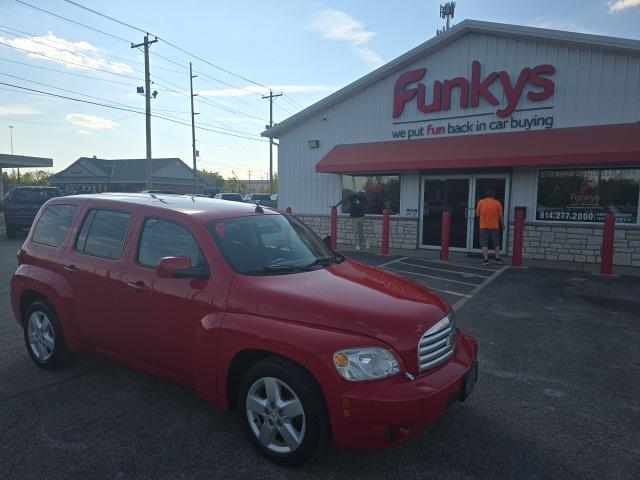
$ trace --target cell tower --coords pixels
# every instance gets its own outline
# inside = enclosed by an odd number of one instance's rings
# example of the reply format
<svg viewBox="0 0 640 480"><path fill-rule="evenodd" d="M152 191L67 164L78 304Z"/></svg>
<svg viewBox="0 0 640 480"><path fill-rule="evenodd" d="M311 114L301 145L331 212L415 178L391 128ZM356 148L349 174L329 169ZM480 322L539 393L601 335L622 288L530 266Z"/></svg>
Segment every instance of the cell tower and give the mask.
<svg viewBox="0 0 640 480"><path fill-rule="evenodd" d="M436 33L438 35L447 31L451 28L452 24L450 23L450 19L454 18L454 14L456 3L455 1L451 1L444 4L445 5L440 5L440 16L442 19L446 19L446 24L441 30L437 30Z"/></svg>

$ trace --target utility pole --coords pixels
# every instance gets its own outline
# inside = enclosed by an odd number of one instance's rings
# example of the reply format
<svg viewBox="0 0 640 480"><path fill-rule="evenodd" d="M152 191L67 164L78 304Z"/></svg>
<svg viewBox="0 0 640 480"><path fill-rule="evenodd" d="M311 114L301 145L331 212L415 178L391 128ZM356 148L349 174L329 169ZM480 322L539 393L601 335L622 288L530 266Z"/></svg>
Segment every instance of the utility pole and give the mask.
<svg viewBox="0 0 640 480"><path fill-rule="evenodd" d="M136 45L132 44L130 48L138 48L142 46L144 47L145 68L145 83L144 88L146 116L146 153L145 174L147 190L152 188L152 165L151 142L151 121L150 98L151 93L150 89L149 56L149 46L158 41L157 36L154 41L149 41L148 34L144 36L144 42Z"/></svg>
<svg viewBox="0 0 640 480"><path fill-rule="evenodd" d="M9 126L10 132L10 139L11 153L12 157L14 155L13 140L13 131L14 127L11 125ZM19 184L21 183L20 176L20 169L21 168L17 167L17 183Z"/></svg>
<svg viewBox="0 0 640 480"><path fill-rule="evenodd" d="M273 194L273 138L269 136L269 194ZM273 102L274 98L284 95L282 93L274 95L270 88L268 96L263 96L262 99L269 99L270 107L270 113L269 124L266 128L273 128Z"/></svg>
<svg viewBox="0 0 640 480"><path fill-rule="evenodd" d="M190 88L191 94L190 98L191 102L191 115L192 137L192 148L193 170L193 194L197 193L197 179L196 160L197 152L196 148L195 129L195 115L197 114L194 110L194 97L198 95L193 93L193 78L197 77L197 75L193 75L192 70L192 64L190 61Z"/></svg>

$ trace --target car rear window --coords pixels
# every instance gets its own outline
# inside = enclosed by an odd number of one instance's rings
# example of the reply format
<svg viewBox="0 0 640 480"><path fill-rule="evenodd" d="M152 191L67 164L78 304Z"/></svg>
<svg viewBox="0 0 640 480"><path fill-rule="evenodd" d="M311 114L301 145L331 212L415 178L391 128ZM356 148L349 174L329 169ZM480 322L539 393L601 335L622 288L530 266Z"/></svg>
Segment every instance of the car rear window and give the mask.
<svg viewBox="0 0 640 480"><path fill-rule="evenodd" d="M189 231L184 227L174 222L155 218L149 218L145 220L140 239L138 257L138 263L144 266L155 268L159 260L164 257L175 256L186 256L190 258L192 267L201 266L205 265L204 257L196 241Z"/></svg>
<svg viewBox="0 0 640 480"><path fill-rule="evenodd" d="M10 199L12 203L23 204L34 204L41 205L51 198L59 196L58 190L54 189L33 189L17 188L13 191Z"/></svg>
<svg viewBox="0 0 640 480"><path fill-rule="evenodd" d="M131 218L130 214L125 212L113 210L101 209L91 209L87 214L84 221L75 243L75 249L80 252L88 255L110 259L117 259L121 257Z"/></svg>
<svg viewBox="0 0 640 480"><path fill-rule="evenodd" d="M48 206L43 212L36 225L32 237L32 241L36 243L56 247L61 245L70 226L77 210L77 205L56 204Z"/></svg>

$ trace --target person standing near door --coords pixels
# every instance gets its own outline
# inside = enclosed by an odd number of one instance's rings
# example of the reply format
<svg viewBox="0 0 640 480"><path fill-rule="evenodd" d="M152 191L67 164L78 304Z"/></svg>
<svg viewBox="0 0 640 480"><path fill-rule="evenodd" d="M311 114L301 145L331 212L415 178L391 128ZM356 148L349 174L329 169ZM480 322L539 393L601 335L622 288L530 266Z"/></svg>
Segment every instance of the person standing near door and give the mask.
<svg viewBox="0 0 640 480"><path fill-rule="evenodd" d="M353 222L353 226L356 233L356 251L360 251L361 247L369 248L369 243L364 234L364 216L369 207L369 203L364 191L361 188L356 194L352 194L335 205L336 208L343 203L346 202L348 206L350 216Z"/></svg>
<svg viewBox="0 0 640 480"><path fill-rule="evenodd" d="M483 255L483 261L484 265L489 265L488 253L489 239L493 245L495 250L495 264L502 264L500 257L500 230L504 227L503 214L503 208L500 202L495 199L495 191L489 189L485 193L485 197L479 201L476 207L476 214L480 219L479 239Z"/></svg>

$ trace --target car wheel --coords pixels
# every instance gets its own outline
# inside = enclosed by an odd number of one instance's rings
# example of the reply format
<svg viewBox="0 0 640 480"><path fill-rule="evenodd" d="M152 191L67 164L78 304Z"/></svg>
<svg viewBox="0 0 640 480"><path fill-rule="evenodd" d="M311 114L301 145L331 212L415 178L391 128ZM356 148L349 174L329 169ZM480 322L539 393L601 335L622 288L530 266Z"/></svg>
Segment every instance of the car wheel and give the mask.
<svg viewBox="0 0 640 480"><path fill-rule="evenodd" d="M238 406L244 428L249 440L256 450L268 459L281 465L290 466L301 465L323 450L329 439L329 419L322 392L310 374L297 364L279 357L270 357L258 363L248 370L239 385Z"/></svg>
<svg viewBox="0 0 640 480"><path fill-rule="evenodd" d="M27 350L35 364L40 367L48 370L61 368L72 362L75 358L75 353L69 350L66 345L61 325L53 309L46 301L36 301L26 310L24 328L24 336Z"/></svg>
<svg viewBox="0 0 640 480"><path fill-rule="evenodd" d="M8 225L5 226L6 234L7 238L10 239L15 239L17 236L17 229Z"/></svg>

